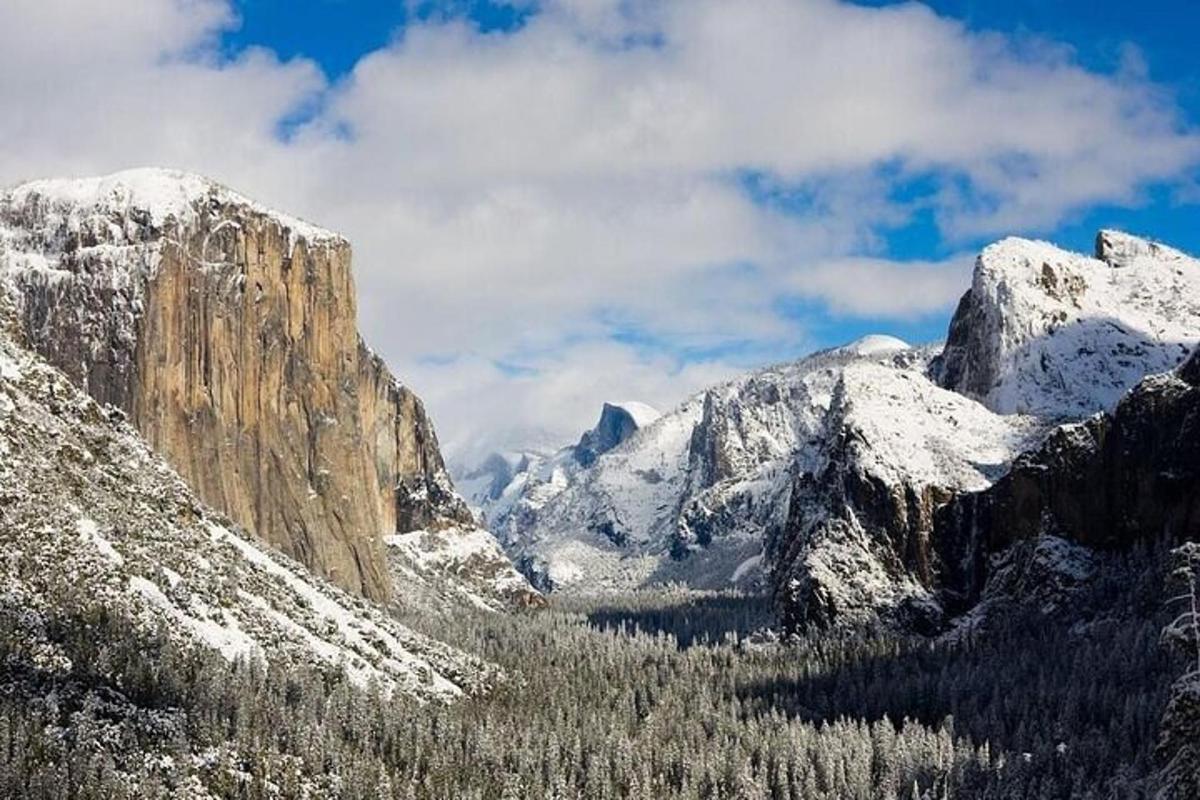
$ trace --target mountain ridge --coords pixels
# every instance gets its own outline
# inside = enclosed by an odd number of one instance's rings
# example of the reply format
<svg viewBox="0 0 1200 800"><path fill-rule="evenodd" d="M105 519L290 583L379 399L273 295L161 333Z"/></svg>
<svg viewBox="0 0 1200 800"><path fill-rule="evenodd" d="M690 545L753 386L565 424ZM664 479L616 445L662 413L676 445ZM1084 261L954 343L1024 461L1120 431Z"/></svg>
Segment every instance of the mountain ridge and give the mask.
<svg viewBox="0 0 1200 800"><path fill-rule="evenodd" d="M795 624L871 623L885 616L931 632L946 624L938 577L945 567L933 542L935 511L956 496L985 490L1060 423L1113 409L1147 374L1170 372L1200 343L1200 263L1174 249L1115 231L1099 232L1095 257L1069 253L1044 242L1010 237L986 248L978 259L972 285L957 309L944 345L913 347L891 337L872 337L748 374L702 391L610 451L522 521L514 535L502 537L516 561L542 587L594 592L678 581L701 588L741 585L748 575L769 584L786 618Z"/></svg>

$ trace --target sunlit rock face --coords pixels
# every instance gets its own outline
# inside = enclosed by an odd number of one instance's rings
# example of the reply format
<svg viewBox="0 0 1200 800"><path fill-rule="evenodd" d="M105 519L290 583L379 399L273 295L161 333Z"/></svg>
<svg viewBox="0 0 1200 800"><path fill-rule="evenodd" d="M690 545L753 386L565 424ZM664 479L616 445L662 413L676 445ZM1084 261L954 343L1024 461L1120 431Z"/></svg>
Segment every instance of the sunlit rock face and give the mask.
<svg viewBox="0 0 1200 800"><path fill-rule="evenodd" d="M341 671L352 684L426 700L447 700L487 688L498 676L496 668L406 628L376 604L350 594L247 534L223 514L206 506L159 454L154 453L117 407L99 405L45 359L19 344L21 332L9 298L0 294L0 576L6 612L24 619L20 645L40 654L38 672L62 677L75 671L58 634L46 621L60 614L90 614L88 618L122 620L130 636L163 637L186 650L208 649L228 659L263 659L287 671L314 666ZM112 646L112 629L99 624L87 630Z"/></svg>
<svg viewBox="0 0 1200 800"><path fill-rule="evenodd" d="M342 237L266 208L199 176L159 170L138 170L98 179L42 181L21 186L0 197L0 274L15 299L27 342L99 401L115 405L208 503L291 556L352 591L380 601L391 594L384 535L471 520L445 473L435 434L418 397L398 383L358 337L350 245Z"/></svg>

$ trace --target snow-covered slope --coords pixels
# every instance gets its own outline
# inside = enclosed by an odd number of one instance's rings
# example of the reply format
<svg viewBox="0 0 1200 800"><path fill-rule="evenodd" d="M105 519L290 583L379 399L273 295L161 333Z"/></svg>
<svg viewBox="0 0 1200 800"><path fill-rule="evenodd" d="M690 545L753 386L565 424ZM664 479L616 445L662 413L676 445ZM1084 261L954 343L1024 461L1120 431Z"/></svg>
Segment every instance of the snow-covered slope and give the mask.
<svg viewBox="0 0 1200 800"><path fill-rule="evenodd" d="M941 384L974 398L1000 413L1028 413L1051 417L1076 418L1110 408L1145 375L1173 369L1200 340L1200 262L1171 248L1112 230L1097 235L1095 258L1065 251L1047 243L1011 238L987 247L978 259L971 288L961 302L951 324L945 352L935 370Z"/></svg>
<svg viewBox="0 0 1200 800"><path fill-rule="evenodd" d="M343 667L354 683L373 683L422 699L449 698L486 685L496 674L488 665L402 627L370 602L357 599L248 537L225 518L202 505L173 470L148 448L115 408L98 406L63 375L14 341L11 316L0 300L0 568L4 603L18 604L32 614L68 600L129 616L137 624L164 631L186 646L212 648L228 658L251 657Z"/></svg>
<svg viewBox="0 0 1200 800"><path fill-rule="evenodd" d="M520 608L542 606L546 601L516 568L491 532L475 525L460 525L431 530L419 530L385 536L393 581L404 590L392 601L405 610L417 610L425 614L451 611L462 605L499 612Z"/></svg>

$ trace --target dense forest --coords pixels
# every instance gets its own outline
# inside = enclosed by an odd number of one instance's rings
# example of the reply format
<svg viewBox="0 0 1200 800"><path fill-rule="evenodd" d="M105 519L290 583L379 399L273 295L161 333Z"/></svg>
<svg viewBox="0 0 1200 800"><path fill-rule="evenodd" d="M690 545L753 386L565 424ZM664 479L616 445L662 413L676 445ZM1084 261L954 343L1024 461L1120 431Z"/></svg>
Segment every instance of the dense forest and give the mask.
<svg viewBox="0 0 1200 800"><path fill-rule="evenodd" d="M968 635L930 639L819 634L779 642L761 598L666 591L588 601L574 600L518 615L466 612L404 620L500 664L508 677L488 695L446 705L421 705L355 689L341 674L313 669L285 674L260 663L229 664L213 654L179 651L162 636L135 635L132 625L78 599L49 619L4 604L0 627L0 797L76 797L603 798L1142 798L1152 796L1159 724L1184 657L1162 646L1160 633L1171 616L1161 600L1168 560L1158 551L1110 557L1099 578L1064 610L1026 609Z"/></svg>

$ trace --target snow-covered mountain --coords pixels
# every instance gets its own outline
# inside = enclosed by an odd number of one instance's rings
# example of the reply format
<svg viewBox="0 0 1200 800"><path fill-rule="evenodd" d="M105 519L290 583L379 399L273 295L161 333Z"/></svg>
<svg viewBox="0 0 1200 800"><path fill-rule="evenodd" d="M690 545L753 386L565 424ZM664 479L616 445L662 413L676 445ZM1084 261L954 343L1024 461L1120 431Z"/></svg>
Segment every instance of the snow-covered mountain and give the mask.
<svg viewBox="0 0 1200 800"><path fill-rule="evenodd" d="M466 472L459 482L465 496L485 523L506 545L514 546L520 538L528 518L571 483L601 456L629 439L640 429L654 422L661 415L653 407L636 401L604 402L597 424L582 435L577 443L549 452L492 453L477 467Z"/></svg>
<svg viewBox="0 0 1200 800"><path fill-rule="evenodd" d="M1107 230L1098 236L1096 258L1069 253L1044 242L1008 239L986 248L977 261L973 283L955 315L946 346L913 347L889 337L875 336L705 390L653 422L509 518L502 538L526 573L542 587L591 591L677 581L704 587L737 585L768 573L779 602L793 622L859 620L899 617L918 626L937 626L944 620L938 580L945 567L930 540L936 510L958 494L982 490L1004 475L1017 455L1035 446L1055 424L1112 408L1143 376L1174 368L1200 340L1200 263L1170 248Z"/></svg>
<svg viewBox="0 0 1200 800"><path fill-rule="evenodd" d="M64 375L18 344L11 310L0 297L0 566L3 602L30 622L29 636L21 645L32 651L41 646L40 664L49 671L70 669L49 640L38 644L36 621L43 612L88 609L127 618L150 634L164 633L186 647L211 648L227 658L256 657L285 664L302 663L344 668L351 681L363 686L373 683L421 699L451 698L488 685L498 675L493 667L401 626L375 604L353 596L255 540L221 514L205 506L171 468L148 447L117 408L97 404Z"/></svg>
<svg viewBox="0 0 1200 800"><path fill-rule="evenodd" d="M1008 239L986 248L977 262L972 285L953 317L945 349L933 373L942 385L978 400L998 414L1027 413L1046 417L1077 418L1111 407L1147 374L1169 371L1180 363L1200 336L1200 273L1196 260L1168 247L1115 231L1098 233L1094 258L1067 252L1044 242Z"/></svg>
<svg viewBox="0 0 1200 800"><path fill-rule="evenodd" d="M849 427L867 431L880 447L869 452L885 481L906 473L956 488L980 485L1035 436L1037 426L1025 418L1001 418L961 396L933 384L924 374L936 350L910 347L896 338L869 337L850 345L764 370L701 392L577 474L572 482L530 515L533 523L506 539L515 557L535 582L548 588L610 589L674 581L707 588L753 585L762 578L764 543L787 525L797 475L816 475L844 453L834 450Z"/></svg>
<svg viewBox="0 0 1200 800"><path fill-rule="evenodd" d="M0 194L0 289L14 302L21 334L31 347L99 401L120 408L143 437L181 474L200 498L266 542L355 593L380 601L414 602L392 592L393 585L427 596L448 593L492 605L535 600L535 593L513 594L519 576L486 533L478 530L444 467L435 431L419 400L358 337L350 244L339 235L263 206L205 177L162 169L137 169L99 178L39 180ZM389 536L414 533L404 548L389 545Z"/></svg>

